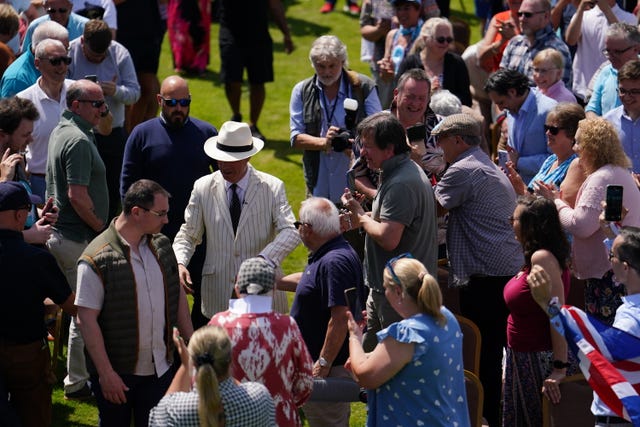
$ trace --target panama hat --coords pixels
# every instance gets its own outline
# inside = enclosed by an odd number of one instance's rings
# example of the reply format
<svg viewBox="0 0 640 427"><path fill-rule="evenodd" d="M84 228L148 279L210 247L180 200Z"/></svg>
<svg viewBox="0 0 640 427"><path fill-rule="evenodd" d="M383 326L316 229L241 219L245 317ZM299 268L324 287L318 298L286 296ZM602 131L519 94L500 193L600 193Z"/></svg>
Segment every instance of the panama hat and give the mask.
<svg viewBox="0 0 640 427"><path fill-rule="evenodd" d="M223 124L218 135L210 138L205 142L204 149L206 154L210 157L216 160L230 162L243 160L252 156L259 152L264 147L264 142L260 139L253 137L249 125L241 122L228 121Z"/></svg>

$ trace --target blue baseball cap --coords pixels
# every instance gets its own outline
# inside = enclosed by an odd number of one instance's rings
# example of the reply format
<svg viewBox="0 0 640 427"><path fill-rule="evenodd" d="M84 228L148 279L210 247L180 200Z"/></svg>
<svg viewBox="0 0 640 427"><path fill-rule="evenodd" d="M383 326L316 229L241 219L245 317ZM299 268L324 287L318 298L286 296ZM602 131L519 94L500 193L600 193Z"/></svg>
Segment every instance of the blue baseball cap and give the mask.
<svg viewBox="0 0 640 427"><path fill-rule="evenodd" d="M39 196L29 194L23 185L18 182L10 181L12 182L0 182L0 211L19 210L17 209L25 208L32 204L37 204L43 202Z"/></svg>

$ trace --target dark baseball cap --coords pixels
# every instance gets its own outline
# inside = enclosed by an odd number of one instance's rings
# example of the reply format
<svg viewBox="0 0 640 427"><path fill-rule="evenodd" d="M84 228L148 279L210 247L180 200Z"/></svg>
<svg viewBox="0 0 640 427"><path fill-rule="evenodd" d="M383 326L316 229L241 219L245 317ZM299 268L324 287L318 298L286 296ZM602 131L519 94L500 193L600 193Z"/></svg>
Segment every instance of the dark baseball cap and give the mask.
<svg viewBox="0 0 640 427"><path fill-rule="evenodd" d="M37 204L42 202L41 198L35 195L30 195L24 186L18 182L10 181L12 182L0 182L0 211L16 210L30 206L32 204Z"/></svg>

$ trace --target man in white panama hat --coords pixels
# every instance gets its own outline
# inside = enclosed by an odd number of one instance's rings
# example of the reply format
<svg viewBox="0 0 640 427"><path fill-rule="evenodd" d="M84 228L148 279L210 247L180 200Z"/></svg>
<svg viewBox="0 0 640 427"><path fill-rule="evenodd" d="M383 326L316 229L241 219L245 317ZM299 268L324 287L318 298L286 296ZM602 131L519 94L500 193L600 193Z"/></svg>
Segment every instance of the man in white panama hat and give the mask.
<svg viewBox="0 0 640 427"><path fill-rule="evenodd" d="M206 154L218 162L219 171L196 180L185 213L185 220L174 240L173 248L179 264L181 284L188 289L191 283L190 274L186 267L196 247L206 231L206 253L201 282L202 302L201 311L208 319L218 312L226 310L234 288L235 276L242 262L247 258L261 256L279 266L282 261L301 241L294 225L295 219L287 199L283 182L277 178L254 169L249 163L250 158L264 147L264 142L252 136L249 125L231 121L223 124L218 135L208 139L204 147ZM274 300L275 310L285 312L287 305L285 295L277 290Z"/></svg>

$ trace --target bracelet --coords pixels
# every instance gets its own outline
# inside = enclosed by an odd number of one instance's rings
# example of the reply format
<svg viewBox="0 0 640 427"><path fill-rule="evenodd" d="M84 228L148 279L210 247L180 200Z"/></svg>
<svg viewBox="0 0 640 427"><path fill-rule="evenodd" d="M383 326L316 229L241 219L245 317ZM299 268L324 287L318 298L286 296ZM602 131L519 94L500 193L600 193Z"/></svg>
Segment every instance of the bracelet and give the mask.
<svg viewBox="0 0 640 427"><path fill-rule="evenodd" d="M557 360L553 360L552 364L554 369L563 369L567 368L572 365L568 362L563 362L559 360L555 359Z"/></svg>

